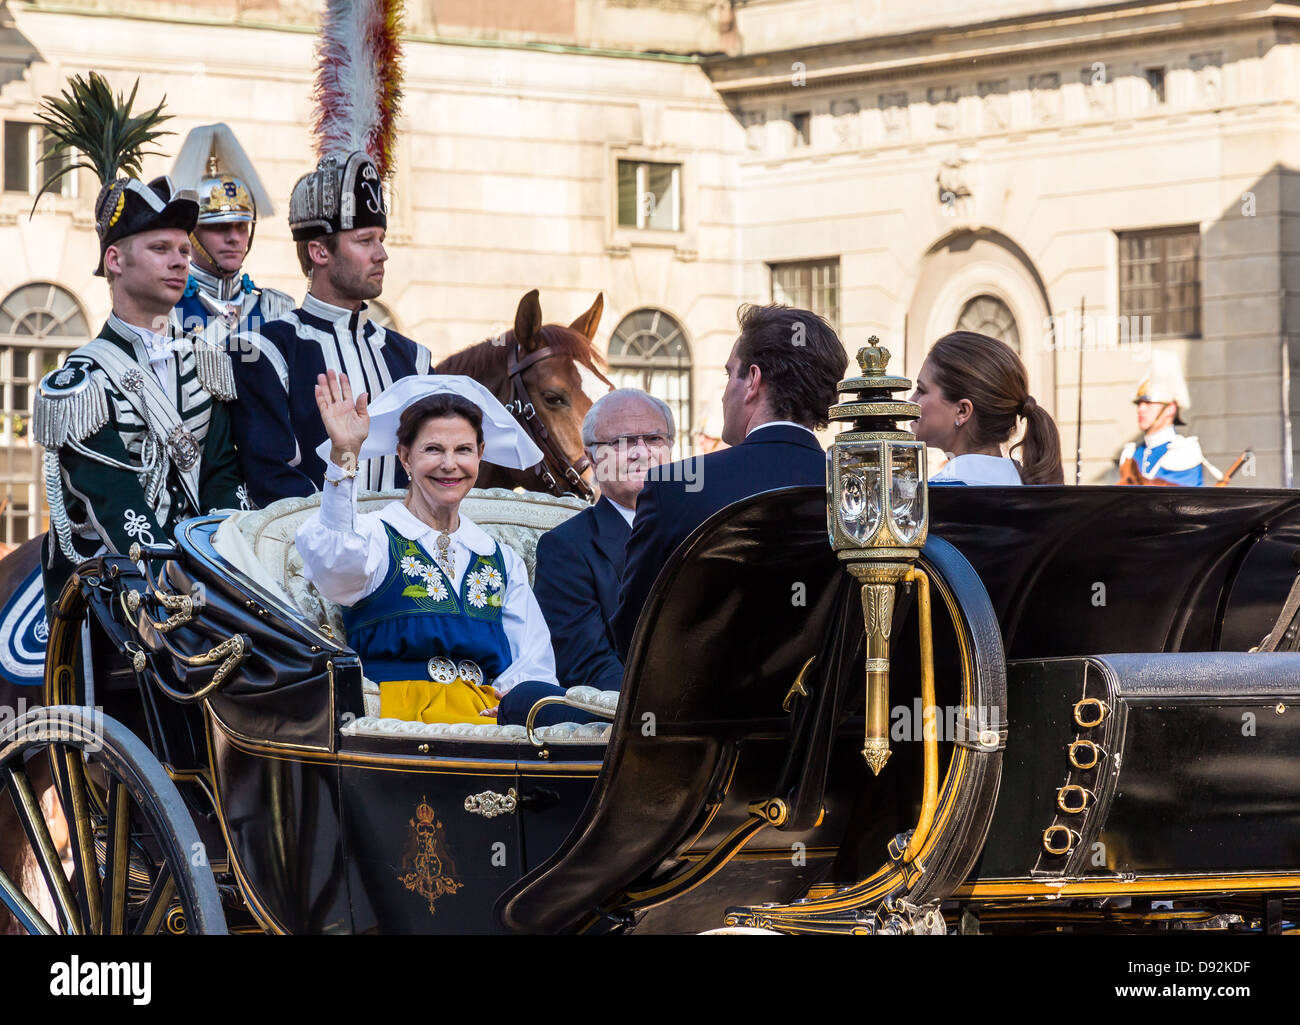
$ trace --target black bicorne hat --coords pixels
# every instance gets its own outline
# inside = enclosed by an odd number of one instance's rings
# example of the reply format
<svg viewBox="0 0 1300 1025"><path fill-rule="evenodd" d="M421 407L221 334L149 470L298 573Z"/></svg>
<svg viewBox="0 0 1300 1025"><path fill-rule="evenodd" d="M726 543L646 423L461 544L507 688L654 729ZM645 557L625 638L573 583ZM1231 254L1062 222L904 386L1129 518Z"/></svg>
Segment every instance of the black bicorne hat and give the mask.
<svg viewBox="0 0 1300 1025"><path fill-rule="evenodd" d="M178 228L190 234L196 226L199 210L196 193L190 189L176 189L168 176L161 176L146 184L135 178L118 178L101 189L95 208L96 228L100 242L100 258L96 276L104 276L104 256L108 247L132 235L147 231L165 228Z"/></svg>
<svg viewBox="0 0 1300 1025"><path fill-rule="evenodd" d="M332 156L321 159L316 170L301 177L295 185L290 198L289 221L293 240L299 243L342 231L371 227L387 228L387 207L382 179L373 160L364 151L354 151L343 160Z"/></svg>

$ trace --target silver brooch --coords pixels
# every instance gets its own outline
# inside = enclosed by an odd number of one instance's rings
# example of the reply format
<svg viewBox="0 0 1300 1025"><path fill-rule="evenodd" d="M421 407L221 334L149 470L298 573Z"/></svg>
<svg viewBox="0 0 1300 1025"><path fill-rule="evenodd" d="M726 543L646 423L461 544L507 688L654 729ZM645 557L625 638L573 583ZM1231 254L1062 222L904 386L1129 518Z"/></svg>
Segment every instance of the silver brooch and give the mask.
<svg viewBox="0 0 1300 1025"><path fill-rule="evenodd" d="M460 679L476 687L482 684L483 680L483 673L480 667L476 663L471 660L461 660L457 666L457 672Z"/></svg>
<svg viewBox="0 0 1300 1025"><path fill-rule="evenodd" d="M195 436L181 425L177 425L168 435L166 443L174 464L183 471L190 471L198 462L201 455L201 449Z"/></svg>
<svg viewBox="0 0 1300 1025"><path fill-rule="evenodd" d="M457 677L456 665L451 659L444 656L436 656L429 659L427 667L430 678L435 682L449 684L455 681Z"/></svg>
<svg viewBox="0 0 1300 1025"><path fill-rule="evenodd" d="M140 392L144 388L145 382L142 372L137 369L130 369L123 374L121 380L122 385L127 389L134 392Z"/></svg>

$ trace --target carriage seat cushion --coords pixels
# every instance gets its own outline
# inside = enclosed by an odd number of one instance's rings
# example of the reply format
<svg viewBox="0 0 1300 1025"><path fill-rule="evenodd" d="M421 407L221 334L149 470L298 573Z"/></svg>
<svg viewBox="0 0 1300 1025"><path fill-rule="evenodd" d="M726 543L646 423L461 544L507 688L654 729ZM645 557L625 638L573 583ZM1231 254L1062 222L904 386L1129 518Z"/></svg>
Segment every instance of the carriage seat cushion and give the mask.
<svg viewBox="0 0 1300 1025"><path fill-rule="evenodd" d="M322 596L303 574L303 563L294 543L298 528L319 506L320 494L307 497L282 499L263 509L233 513L220 525L213 542L216 549L228 563L298 611L321 630L328 628L334 637L345 637L340 607ZM500 489L472 489L461 505L462 512L499 542L513 548L527 564L531 585L535 571L537 541L543 533L586 507L582 499ZM383 492L361 492L357 505L360 512L375 512L405 493L395 490Z"/></svg>

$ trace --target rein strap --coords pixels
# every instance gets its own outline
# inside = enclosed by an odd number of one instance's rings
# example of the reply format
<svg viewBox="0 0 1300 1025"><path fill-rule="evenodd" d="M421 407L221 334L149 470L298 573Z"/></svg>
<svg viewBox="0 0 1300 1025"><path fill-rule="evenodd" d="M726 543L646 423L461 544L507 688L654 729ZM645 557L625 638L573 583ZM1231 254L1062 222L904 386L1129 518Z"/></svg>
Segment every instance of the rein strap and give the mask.
<svg viewBox="0 0 1300 1025"><path fill-rule="evenodd" d="M582 479L582 473L592 465L585 452L577 461L570 462L560 450L537 412L523 378L524 371L542 361L557 355L551 347L545 346L530 353L521 360L518 356L518 342L511 343L507 359L507 372L511 395L507 407L536 441L544 456L543 465L537 471L544 485L557 496L567 493L569 489L561 483L561 479L588 503L594 499L596 492ZM602 374L593 367L589 367L611 390L615 386Z"/></svg>

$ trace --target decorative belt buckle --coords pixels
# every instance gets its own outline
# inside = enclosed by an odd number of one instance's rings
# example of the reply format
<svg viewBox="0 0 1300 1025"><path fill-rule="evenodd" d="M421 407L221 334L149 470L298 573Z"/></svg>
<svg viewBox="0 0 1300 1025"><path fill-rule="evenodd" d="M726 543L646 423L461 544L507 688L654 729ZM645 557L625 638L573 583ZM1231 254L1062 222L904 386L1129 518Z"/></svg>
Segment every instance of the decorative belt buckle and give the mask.
<svg viewBox="0 0 1300 1025"><path fill-rule="evenodd" d="M174 463L183 471L189 471L199 462L201 451L197 440L194 435L182 426L178 425L167 435L166 444Z"/></svg>
<svg viewBox="0 0 1300 1025"><path fill-rule="evenodd" d="M482 684L483 680L483 673L481 669L476 663L471 660L461 660L457 666L457 673L460 679L476 687Z"/></svg>
<svg viewBox="0 0 1300 1025"><path fill-rule="evenodd" d="M457 677L456 665L451 659L444 656L436 656L428 659L427 668L430 678L435 682L450 684L454 682Z"/></svg>

